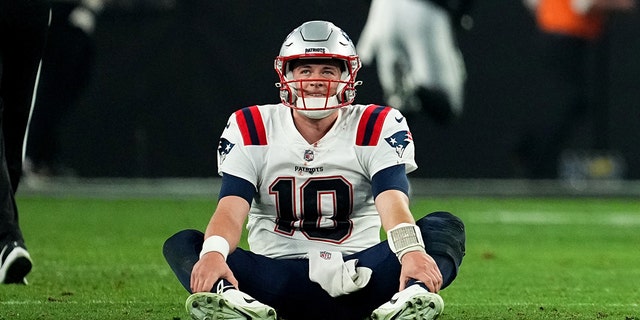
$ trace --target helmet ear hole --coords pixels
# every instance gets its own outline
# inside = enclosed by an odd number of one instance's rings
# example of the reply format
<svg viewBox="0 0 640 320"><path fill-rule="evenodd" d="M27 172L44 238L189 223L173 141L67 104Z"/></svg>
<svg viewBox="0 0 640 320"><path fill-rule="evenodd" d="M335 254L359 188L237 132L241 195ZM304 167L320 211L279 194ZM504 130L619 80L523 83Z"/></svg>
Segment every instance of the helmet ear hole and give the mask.
<svg viewBox="0 0 640 320"><path fill-rule="evenodd" d="M282 88L280 91L280 99L289 103L293 103L293 96L288 88Z"/></svg>
<svg viewBox="0 0 640 320"><path fill-rule="evenodd" d="M347 103L351 101L355 98L355 89L351 88L345 88L341 93L339 98L341 103Z"/></svg>
<svg viewBox="0 0 640 320"><path fill-rule="evenodd" d="M344 103L344 102L348 101L347 94L348 89L344 89L346 90L342 90L338 96L338 99L340 103Z"/></svg>

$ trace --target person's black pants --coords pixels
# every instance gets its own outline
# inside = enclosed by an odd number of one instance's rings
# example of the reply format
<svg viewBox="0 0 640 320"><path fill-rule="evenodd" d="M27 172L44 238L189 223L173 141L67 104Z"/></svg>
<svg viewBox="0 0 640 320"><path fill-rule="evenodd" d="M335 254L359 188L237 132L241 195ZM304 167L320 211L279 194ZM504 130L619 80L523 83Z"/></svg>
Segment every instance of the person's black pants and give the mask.
<svg viewBox="0 0 640 320"><path fill-rule="evenodd" d="M18 215L14 197L22 172L23 145L34 93L40 61L43 54L49 20L49 4L44 0L1 0L0 5L0 155L2 163L0 169L0 245L9 241L24 241L18 224Z"/></svg>

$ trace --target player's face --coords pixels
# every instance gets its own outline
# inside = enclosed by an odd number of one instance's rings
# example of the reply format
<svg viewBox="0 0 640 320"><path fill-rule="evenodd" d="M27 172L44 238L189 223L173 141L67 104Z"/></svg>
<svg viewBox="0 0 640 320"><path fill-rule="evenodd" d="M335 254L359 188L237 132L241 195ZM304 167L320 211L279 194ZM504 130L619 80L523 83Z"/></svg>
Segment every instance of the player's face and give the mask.
<svg viewBox="0 0 640 320"><path fill-rule="evenodd" d="M303 90L304 97L325 97L335 95L337 91L338 84L337 80L340 80L341 74L339 63L334 61L320 62L314 61L316 62L303 62L293 67L293 76L294 80L304 80L299 82L299 88ZM300 91L297 95L301 96Z"/></svg>

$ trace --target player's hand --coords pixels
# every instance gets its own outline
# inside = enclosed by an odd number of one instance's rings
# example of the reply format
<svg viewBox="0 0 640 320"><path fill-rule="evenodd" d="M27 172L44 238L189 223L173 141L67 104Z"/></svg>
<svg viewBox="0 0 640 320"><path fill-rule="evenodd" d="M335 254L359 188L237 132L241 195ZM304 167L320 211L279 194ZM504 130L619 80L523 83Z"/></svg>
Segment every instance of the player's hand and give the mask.
<svg viewBox="0 0 640 320"><path fill-rule="evenodd" d="M73 10L70 14L68 19L71 25L80 29L86 34L89 35L93 34L94 30L95 30L96 20L95 14L89 9L83 6L79 6Z"/></svg>
<svg viewBox="0 0 640 320"><path fill-rule="evenodd" d="M411 279L423 282L432 293L437 293L440 289L443 283L442 275L434 259L426 253L419 251L413 251L405 254L402 258L402 264L400 278L400 285L399 292L406 288L406 283Z"/></svg>
<svg viewBox="0 0 640 320"><path fill-rule="evenodd" d="M193 293L200 292L210 292L214 285L219 279L223 278L230 282L234 287L238 288L238 282L221 254L216 252L210 252L202 256L202 257L194 266L191 273L191 289Z"/></svg>

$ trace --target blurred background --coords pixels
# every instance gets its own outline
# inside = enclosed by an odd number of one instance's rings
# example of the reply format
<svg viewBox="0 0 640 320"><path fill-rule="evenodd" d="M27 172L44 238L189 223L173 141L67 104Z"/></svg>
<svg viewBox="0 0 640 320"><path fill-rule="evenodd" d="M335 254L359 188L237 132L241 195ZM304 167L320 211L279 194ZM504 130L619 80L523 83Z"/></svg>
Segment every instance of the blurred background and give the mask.
<svg viewBox="0 0 640 320"><path fill-rule="evenodd" d="M69 108L60 114L59 127L47 136L59 142L47 175L94 178L109 177L138 178L207 178L216 176L216 151L219 137L228 117L234 111L245 106L279 102L273 63L283 40L291 30L305 21L319 19L332 21L348 33L356 43L367 20L370 1L310 1L115 0L104 3L96 12L94 24L87 31L90 75ZM437 179L534 179L563 178L575 174L597 179L640 180L640 17L637 12L613 15L609 22L604 48L608 67L605 74L606 110L577 126L564 147L563 158L551 165L559 169L556 176L537 176L528 172L522 160L523 146L520 139L533 128L539 128L549 119L559 116L562 110L551 106L555 98L542 88L548 84L537 50L535 18L520 1L483 0L474 2L464 26L455 34L465 62L467 74L464 111L455 122L442 126L420 112L408 117L417 149L417 161L420 167L412 176ZM358 88L356 103L385 104L374 66L364 66L357 78L365 83ZM606 137L606 145L596 150L592 143L594 136Z"/></svg>

